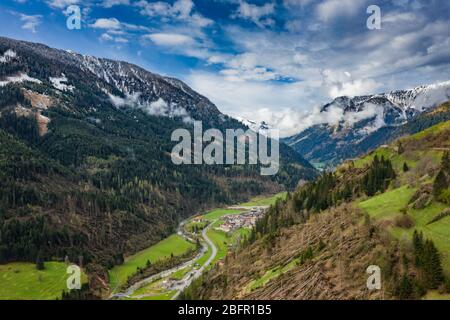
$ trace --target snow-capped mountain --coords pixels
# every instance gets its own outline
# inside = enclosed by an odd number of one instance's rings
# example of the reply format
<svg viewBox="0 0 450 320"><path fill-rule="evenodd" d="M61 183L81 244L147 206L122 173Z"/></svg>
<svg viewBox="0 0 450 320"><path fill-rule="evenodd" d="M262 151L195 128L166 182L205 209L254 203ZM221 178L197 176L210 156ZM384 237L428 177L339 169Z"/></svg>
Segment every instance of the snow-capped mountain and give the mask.
<svg viewBox="0 0 450 320"><path fill-rule="evenodd" d="M208 98L193 90L186 84L177 79L152 73L136 65L126 62L84 55L67 50L56 49L40 44L0 37L0 89L4 87L7 92L17 89L27 95L22 104L8 105L8 111L29 115L41 120L42 125L41 132L52 134L51 127L57 127L55 111L60 109L67 117L72 117L106 131L110 130L114 126L125 126L135 128L134 132L146 131L142 135L150 134L156 145L157 140L167 148L173 130L182 126L190 128L193 120L202 121L203 129L214 128L221 130L244 128L242 123L222 113ZM305 166L306 175L313 178L315 171L311 165L289 147L281 148L280 153L282 157ZM28 100L32 100L32 106L28 105ZM145 129L147 125L153 128L150 130ZM0 117L4 110L0 110Z"/></svg>
<svg viewBox="0 0 450 320"><path fill-rule="evenodd" d="M293 136L283 139L283 141L292 147L310 161L324 165L334 165L345 159L354 157L386 142L395 137L394 132L399 132L401 127L439 105L450 100L450 81L419 87L408 90L399 90L381 94L351 97L339 97L322 107L316 117L327 120L308 128Z"/></svg>
<svg viewBox="0 0 450 320"><path fill-rule="evenodd" d="M45 56L47 60L55 61L55 67L50 70L46 70L46 74L39 77L33 77L21 71L17 72L8 78L0 79L0 86L12 82L32 81L47 84L62 92L73 92L82 91L87 86L94 90L101 91L118 108L127 107L140 109L151 115L174 117L179 117L187 119L202 119L217 116L221 114L215 105L205 97L194 91L180 80L155 74L128 62L118 61L79 54L68 50L57 50L40 44L18 41L6 38L0 38L3 45L9 48L0 58L0 64L16 65L20 64L29 56ZM27 57L21 57L17 51L24 53Z"/></svg>
<svg viewBox="0 0 450 320"><path fill-rule="evenodd" d="M258 122L241 117L237 116L235 118L243 124L252 130L263 135L268 135L268 131L274 128L269 124L264 121Z"/></svg>

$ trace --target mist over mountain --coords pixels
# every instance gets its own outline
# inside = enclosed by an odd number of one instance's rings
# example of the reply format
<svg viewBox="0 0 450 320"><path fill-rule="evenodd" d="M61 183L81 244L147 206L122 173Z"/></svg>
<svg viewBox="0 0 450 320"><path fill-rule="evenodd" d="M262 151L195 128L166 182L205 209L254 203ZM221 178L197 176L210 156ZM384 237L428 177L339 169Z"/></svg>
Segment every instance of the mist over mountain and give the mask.
<svg viewBox="0 0 450 320"><path fill-rule="evenodd" d="M123 255L135 252L152 244L171 233L181 219L208 208L247 199L252 195L274 192L294 188L300 179L310 179L316 176L316 170L291 148L282 145L279 174L269 177L260 176L260 165L179 165L172 164L170 153L176 142L171 141L171 132L182 127L192 132L192 120L202 121L204 128L230 129L245 128L243 124L221 113L214 104L179 80L154 74L130 63L82 55L69 51L53 49L44 45L0 37L0 118L1 170L0 235L1 239L0 262L17 261L36 261L37 256L43 259L83 256L86 264L92 264L97 272L123 261Z"/></svg>
<svg viewBox="0 0 450 320"><path fill-rule="evenodd" d="M392 140L403 133L412 133L408 125L417 120L420 116L428 113L440 104L450 99L450 81L430 85L417 87L410 90L399 90L381 94L351 97L339 97L324 106L317 112L307 115L303 121L314 124L297 134L281 140L295 149L307 159L321 166L333 166L348 158L353 158ZM437 118L431 125L443 120Z"/></svg>

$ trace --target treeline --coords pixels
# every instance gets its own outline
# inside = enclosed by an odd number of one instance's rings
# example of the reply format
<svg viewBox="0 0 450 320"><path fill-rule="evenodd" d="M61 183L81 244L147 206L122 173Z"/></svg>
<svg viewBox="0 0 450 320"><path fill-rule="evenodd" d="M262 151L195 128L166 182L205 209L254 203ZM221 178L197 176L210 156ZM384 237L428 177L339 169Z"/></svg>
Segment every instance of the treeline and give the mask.
<svg viewBox="0 0 450 320"><path fill-rule="evenodd" d="M441 162L440 168L435 178L433 185L433 193L436 199L437 200L445 203L450 205L450 155L447 150L443 155Z"/></svg>
<svg viewBox="0 0 450 320"><path fill-rule="evenodd" d="M391 161L382 157L375 156L363 174L347 179L334 173L326 172L313 182L308 183L301 187L293 194L288 194L286 202L279 201L268 210L267 214L257 222L247 241L252 242L261 235L274 233L281 227L287 227L296 223L302 223L306 221L311 214L317 213L364 194L371 196L379 192L385 191L396 175L392 167Z"/></svg>
<svg viewBox="0 0 450 320"><path fill-rule="evenodd" d="M402 276L398 281L397 287L395 289L395 295L402 299L417 299L423 296L428 290L439 289L442 291L450 292L450 283L449 279L446 279L442 267L442 259L432 240L428 239L424 239L422 232L414 231L412 243L413 243L413 267L418 270L418 274L410 273L407 272L410 267L409 262L405 256L403 259L405 270Z"/></svg>

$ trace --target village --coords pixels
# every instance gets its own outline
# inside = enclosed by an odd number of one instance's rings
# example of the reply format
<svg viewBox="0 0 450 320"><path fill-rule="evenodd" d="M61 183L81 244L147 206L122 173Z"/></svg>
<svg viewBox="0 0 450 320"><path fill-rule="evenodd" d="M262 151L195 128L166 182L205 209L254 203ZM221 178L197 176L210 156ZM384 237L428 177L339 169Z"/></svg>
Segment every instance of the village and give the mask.
<svg viewBox="0 0 450 320"><path fill-rule="evenodd" d="M232 214L221 217L221 220L224 222L219 226L214 229L226 232L230 232L240 228L246 228L251 229L255 224L257 220L261 218L264 214L264 209L259 207L255 207L249 211L238 215Z"/></svg>

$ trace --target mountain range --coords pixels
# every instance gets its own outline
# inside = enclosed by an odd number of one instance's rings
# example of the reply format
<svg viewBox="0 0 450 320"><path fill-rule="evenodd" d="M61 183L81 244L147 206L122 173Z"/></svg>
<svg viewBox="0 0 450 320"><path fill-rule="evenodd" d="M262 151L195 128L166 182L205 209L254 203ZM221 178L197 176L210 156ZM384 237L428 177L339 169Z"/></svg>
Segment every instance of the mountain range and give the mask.
<svg viewBox="0 0 450 320"><path fill-rule="evenodd" d="M316 124L297 134L281 140L295 149L307 159L319 167L334 167L345 159L354 158L393 140L403 134L410 134L447 119L448 115L440 113L437 118L433 112L434 108L450 99L450 81L418 87L410 90L398 90L387 93L352 97L339 97L322 107L316 117L322 119L321 123Z"/></svg>
<svg viewBox="0 0 450 320"><path fill-rule="evenodd" d="M0 262L60 259L67 257L72 261L78 261L80 255L91 273L104 273L107 268L122 261L124 256L145 248L173 232L180 220L205 209L246 199L253 195L295 188L300 179L309 180L318 174L310 164L291 148L282 144L280 148L280 169L278 175L267 177L260 176L259 165L228 166L188 165L176 166L171 161L170 153L175 143L171 141L171 133L180 127L192 131L192 120L203 121L203 128L231 129L246 128L242 123L221 113L214 104L179 80L154 74L130 63L99 58L51 48L44 45L0 37Z"/></svg>

